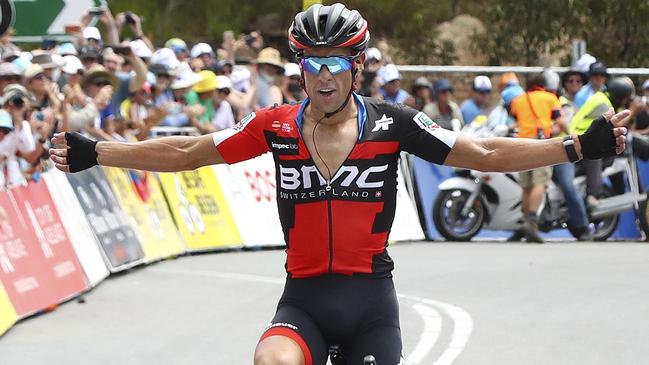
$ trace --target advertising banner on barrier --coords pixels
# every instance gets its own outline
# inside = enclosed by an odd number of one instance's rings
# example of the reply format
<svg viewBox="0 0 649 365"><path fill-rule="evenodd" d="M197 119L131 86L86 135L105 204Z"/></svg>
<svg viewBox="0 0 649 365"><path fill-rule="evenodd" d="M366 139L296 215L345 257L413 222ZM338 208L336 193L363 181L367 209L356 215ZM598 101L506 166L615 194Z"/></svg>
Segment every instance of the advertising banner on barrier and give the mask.
<svg viewBox="0 0 649 365"><path fill-rule="evenodd" d="M102 256L99 243L88 223L86 216L68 180L63 172L54 169L42 175L44 180L64 226L74 249L89 282L94 287L110 274Z"/></svg>
<svg viewBox="0 0 649 365"><path fill-rule="evenodd" d="M103 167L104 171L116 197L120 204L122 209L138 234L147 262L154 261L184 252L184 247L162 196L157 196L158 199L162 198L162 204L164 204L164 210L155 210L155 202L150 202L153 198L151 193L155 184L159 184L155 176L142 172L111 167ZM137 188L132 181L130 174L136 174L135 178L138 183Z"/></svg>
<svg viewBox="0 0 649 365"><path fill-rule="evenodd" d="M42 181L38 183L32 183L27 187L20 187L0 193L0 280L3 284L18 315L24 317L69 298L87 289L88 285L82 270L45 185Z"/></svg>
<svg viewBox="0 0 649 365"><path fill-rule="evenodd" d="M276 246L285 244L278 215L276 197L275 169L272 155L268 153L257 158L232 165L217 165L213 167L220 182L242 237L245 246L260 246L265 245Z"/></svg>
<svg viewBox="0 0 649 365"><path fill-rule="evenodd" d="M426 239L420 223L414 204L407 193L405 182L403 178L403 172L399 168L397 178L397 197L395 217L389 237L389 242L413 240L421 240Z"/></svg>
<svg viewBox="0 0 649 365"><path fill-rule="evenodd" d="M66 174L76 196L81 204L95 235L98 239L111 272L116 272L134 266L143 262L144 254L137 236L121 209L109 185L107 178L99 166L85 171L73 174Z"/></svg>
<svg viewBox="0 0 649 365"><path fill-rule="evenodd" d="M192 251L203 250L225 247L239 247L242 243L240 235L221 188L211 167L206 167L193 171L174 173L163 173L159 174L160 181L172 214L184 239L188 250Z"/></svg>
<svg viewBox="0 0 649 365"><path fill-rule="evenodd" d="M4 334L17 320L17 315L1 282L0 284L0 335Z"/></svg>
<svg viewBox="0 0 649 365"><path fill-rule="evenodd" d="M41 180L37 182L30 182L28 186L15 189L13 191L24 217L28 218L38 243L51 270L49 276L53 279L57 295L57 303L66 300L88 289L88 282L65 229L55 205L44 182Z"/></svg>

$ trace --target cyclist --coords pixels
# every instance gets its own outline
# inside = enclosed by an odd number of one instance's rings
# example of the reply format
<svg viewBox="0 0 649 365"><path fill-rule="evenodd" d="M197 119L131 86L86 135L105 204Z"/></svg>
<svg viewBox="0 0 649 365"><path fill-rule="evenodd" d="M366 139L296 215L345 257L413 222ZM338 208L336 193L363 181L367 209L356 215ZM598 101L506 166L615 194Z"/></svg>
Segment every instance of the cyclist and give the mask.
<svg viewBox="0 0 649 365"><path fill-rule="evenodd" d="M401 105L392 105L356 94L354 80L365 60L364 51L369 40L367 23L358 12L339 4L324 6L316 4L296 16L289 30L289 46L299 57L307 98L300 104L271 107L251 113L233 128L198 137L174 136L133 143L95 142L75 133L57 134L52 141L63 146L50 151L57 168L74 173L97 164L152 171L181 171L219 163L235 163L271 151L276 165L278 208L287 246L286 284L274 318L264 333L255 351L255 364L325 364L329 344L340 344L349 363L360 364L366 354L374 355L378 364L399 364L402 350L397 300L391 274L393 263L386 250L388 234L395 214L397 163L401 149L436 163L472 169L496 171L525 170L581 158L597 158L623 152L626 129L613 127L606 119L616 123L627 117L628 112L602 117L581 138L536 140L500 138L477 139L440 128L423 113Z"/></svg>

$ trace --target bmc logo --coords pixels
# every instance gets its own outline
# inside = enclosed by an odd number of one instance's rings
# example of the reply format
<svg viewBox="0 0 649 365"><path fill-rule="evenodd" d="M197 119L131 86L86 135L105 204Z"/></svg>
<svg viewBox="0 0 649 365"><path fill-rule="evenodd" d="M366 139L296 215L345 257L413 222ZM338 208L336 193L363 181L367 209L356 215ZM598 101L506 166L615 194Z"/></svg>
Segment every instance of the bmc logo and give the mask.
<svg viewBox="0 0 649 365"><path fill-rule="evenodd" d="M362 171L356 166L341 166L336 174L331 181L332 183L341 178L340 187L349 187L353 184L362 189L370 189L383 187L384 181L367 182L371 180L370 175L385 172L388 168L388 164L379 166L372 166ZM314 186L314 180L320 186L325 186L326 182L322 176L318 173L316 166L303 166L299 169L290 167L285 167L280 165L280 187L289 190L296 190L301 187L308 190Z"/></svg>

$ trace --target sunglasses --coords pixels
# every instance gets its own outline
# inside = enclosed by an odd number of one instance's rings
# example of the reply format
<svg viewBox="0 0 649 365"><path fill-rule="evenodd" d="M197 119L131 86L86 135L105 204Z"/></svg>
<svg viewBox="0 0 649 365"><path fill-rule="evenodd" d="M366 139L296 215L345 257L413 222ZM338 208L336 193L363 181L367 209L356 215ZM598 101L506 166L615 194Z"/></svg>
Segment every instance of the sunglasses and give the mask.
<svg viewBox="0 0 649 365"><path fill-rule="evenodd" d="M354 58L343 56L331 56L329 57L305 57L300 60L300 64L303 70L312 74L317 75L319 74L323 66L327 66L327 68L332 75L334 75L351 70L353 66Z"/></svg>
<svg viewBox="0 0 649 365"><path fill-rule="evenodd" d="M21 77L19 76L1 76L0 79L0 81L7 81L12 82L12 81L17 83L21 81Z"/></svg>
<svg viewBox="0 0 649 365"><path fill-rule="evenodd" d="M578 78L573 78L575 79L569 79L568 78L567 83L583 83L582 79Z"/></svg>
<svg viewBox="0 0 649 365"><path fill-rule="evenodd" d="M230 93L230 89L228 88L224 88L220 89L218 89L216 90L220 93L226 94L224 95L229 95Z"/></svg>
<svg viewBox="0 0 649 365"><path fill-rule="evenodd" d="M93 85L101 87L111 85L111 83L109 81L105 80L98 80L93 82Z"/></svg>
<svg viewBox="0 0 649 365"><path fill-rule="evenodd" d="M160 78L164 78L168 79L171 78L171 75L167 74L156 74L156 76Z"/></svg>

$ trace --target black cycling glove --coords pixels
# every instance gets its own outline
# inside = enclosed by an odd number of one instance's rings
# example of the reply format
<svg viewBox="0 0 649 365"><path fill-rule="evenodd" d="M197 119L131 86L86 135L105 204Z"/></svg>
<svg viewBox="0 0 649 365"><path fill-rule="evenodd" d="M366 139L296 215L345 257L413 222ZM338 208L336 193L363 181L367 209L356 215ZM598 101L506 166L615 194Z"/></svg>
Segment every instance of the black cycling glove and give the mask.
<svg viewBox="0 0 649 365"><path fill-rule="evenodd" d="M581 146L582 153L584 159L595 160L616 155L616 139L613 130L613 125L603 116L601 116L592 122L590 126L584 134L578 136Z"/></svg>
<svg viewBox="0 0 649 365"><path fill-rule="evenodd" d="M67 160L69 166L70 172L78 172L94 166L98 164L97 159L97 153L95 149L97 142L90 139L77 132L66 132L65 136L68 147L69 145Z"/></svg>

